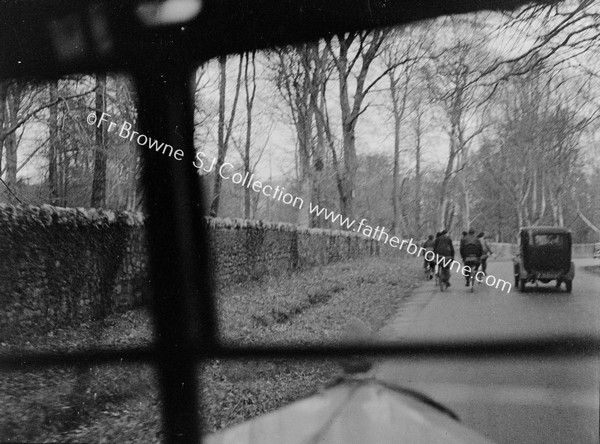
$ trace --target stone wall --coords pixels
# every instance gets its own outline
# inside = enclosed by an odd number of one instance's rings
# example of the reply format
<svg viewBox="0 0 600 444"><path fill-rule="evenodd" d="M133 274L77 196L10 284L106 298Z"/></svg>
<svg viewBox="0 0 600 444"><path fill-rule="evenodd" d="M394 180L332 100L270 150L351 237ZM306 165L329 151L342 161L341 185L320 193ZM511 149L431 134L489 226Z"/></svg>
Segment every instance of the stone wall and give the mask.
<svg viewBox="0 0 600 444"><path fill-rule="evenodd" d="M0 337L19 328L33 326L43 328L79 324L147 301L147 260L142 216L131 213L54 207L27 207L0 205ZM307 267L323 265L331 262L379 254L380 245L375 241L355 233L328 230L300 229L290 224L273 224L246 220L207 218L206 222L211 234L212 252L216 283L220 287L269 274L276 275Z"/></svg>
<svg viewBox="0 0 600 444"><path fill-rule="evenodd" d="M27 207L0 205L0 338L16 327L69 325L100 318L113 312L147 302L147 259L142 216L133 213L50 207ZM376 255L388 256L407 253L353 232L313 229L301 229L291 224L280 224L234 219L207 218L206 223L211 235L213 267L217 286L221 287L266 275L279 275L303 268L325 265L332 262ZM511 259L516 252L516 245L491 243L495 260ZM573 257L592 257L593 244L573 244Z"/></svg>
<svg viewBox="0 0 600 444"><path fill-rule="evenodd" d="M591 243L587 244L572 244L572 258L592 258L595 250L594 248L595 244Z"/></svg>
<svg viewBox="0 0 600 444"><path fill-rule="evenodd" d="M216 282L220 287L269 274L276 275L289 272L301 268L323 265L332 262L379 254L379 244L374 240L352 232L315 229L301 229L292 224L274 223L237 219L206 218L211 237L213 260Z"/></svg>
<svg viewBox="0 0 600 444"><path fill-rule="evenodd" d="M18 207L0 204L0 335L15 327L40 326L51 326L79 323L92 318L99 318L122 307L134 305L140 301L144 292L143 271L146 265L143 250L142 219L135 214L45 206L39 207Z"/></svg>

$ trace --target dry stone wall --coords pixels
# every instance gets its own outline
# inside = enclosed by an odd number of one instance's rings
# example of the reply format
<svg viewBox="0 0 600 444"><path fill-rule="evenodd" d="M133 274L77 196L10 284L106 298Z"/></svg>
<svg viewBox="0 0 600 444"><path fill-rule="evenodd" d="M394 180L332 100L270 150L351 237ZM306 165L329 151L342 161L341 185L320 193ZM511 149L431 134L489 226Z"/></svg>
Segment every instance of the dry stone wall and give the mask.
<svg viewBox="0 0 600 444"><path fill-rule="evenodd" d="M25 327L48 329L66 325L76 325L130 307L147 302L147 261L143 218L137 214L89 209L0 205L0 338ZM323 265L331 262L379 254L381 246L378 242L355 233L328 230L300 229L293 225L234 219L206 218L206 224L211 234L212 254L216 282L219 287L260 277L266 274L277 275L308 267Z"/></svg>
<svg viewBox="0 0 600 444"><path fill-rule="evenodd" d="M147 259L143 218L138 214L88 209L0 205L0 338L22 327L45 328L77 324L102 317L119 310L146 303L148 299ZM281 275L298 269L324 265L332 262L376 255L386 256L407 253L353 232L313 229L300 229L294 225L235 219L205 218L212 245L212 262L217 286L221 287L266 275ZM513 244L492 244L496 258L511 259L517 250ZM593 245L573 245L573 257L592 257Z"/></svg>
<svg viewBox="0 0 600 444"><path fill-rule="evenodd" d="M148 299L147 259L143 218L138 214L88 209L0 205L0 339L22 327L45 328L76 324L103 317L113 312L146 303ZM205 218L212 245L212 259L215 283L220 287L268 275L281 275L298 269L324 265L332 262L376 255L386 256L407 253L353 232L315 229L300 229L294 225L235 219ZM517 250L513 244L492 244L496 258L511 259ZM593 245L574 244L573 257L592 257Z"/></svg>
<svg viewBox="0 0 600 444"><path fill-rule="evenodd" d="M144 284L142 271L146 266L143 245L142 221L140 217L130 213L126 213L45 206L39 207L25 207L0 205L0 335L7 334L13 329L30 326L46 327L80 323L88 319L99 318L124 306L131 306L141 301Z"/></svg>
<svg viewBox="0 0 600 444"><path fill-rule="evenodd" d="M292 224L276 223L268 223L253 220L206 218L211 238L216 284L221 287L248 279L258 278L266 274L276 275L290 272L297 269L323 265L334 262L379 254L379 243L373 240L352 232L316 229L302 229Z"/></svg>

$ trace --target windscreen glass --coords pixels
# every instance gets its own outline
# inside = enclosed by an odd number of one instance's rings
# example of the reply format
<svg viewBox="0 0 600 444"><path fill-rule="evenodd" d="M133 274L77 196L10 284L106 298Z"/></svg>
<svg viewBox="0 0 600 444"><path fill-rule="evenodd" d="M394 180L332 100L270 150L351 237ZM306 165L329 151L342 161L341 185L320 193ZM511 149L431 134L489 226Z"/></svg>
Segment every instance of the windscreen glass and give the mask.
<svg viewBox="0 0 600 444"><path fill-rule="evenodd" d="M150 345L152 341L152 327L148 311L149 299L142 195L138 180L140 172L139 152L135 141L126 137L126 131L137 126L135 95L131 78L117 75L82 76L41 83L9 81L0 81L0 300L0 356L5 357L37 353L56 354L97 349L112 350ZM152 442L159 437L159 407L153 369L150 365L132 365L122 360L120 365L95 366L85 362L69 367L28 368L25 364L20 370L0 373L0 442Z"/></svg>
<svg viewBox="0 0 600 444"><path fill-rule="evenodd" d="M412 330L409 338L488 337L523 337L539 330L527 322L510 329L505 324L522 303L514 261L520 227L553 226L571 229L575 259L591 257L600 215L595 192L599 184L597 73L593 5L582 8L566 3L550 7L530 6L510 14L488 12L441 18L400 27L351 33L309 43L220 57L203 65L195 72L195 157L192 161L204 186L207 224L211 236L222 339L229 343L332 343L354 337L376 338L380 329L413 303L427 308L440 296L440 288L459 294L472 291L507 303L501 313L490 309L468 317L483 320L486 329L471 328L461 315L447 320L443 308L425 328ZM536 234L532 245L565 246L566 237L558 234ZM558 276L555 282L528 282L553 293L570 279ZM478 256L477 268L464 265L465 256Z"/></svg>
<svg viewBox="0 0 600 444"><path fill-rule="evenodd" d="M576 333L598 335L598 268L591 258L600 216L596 197L600 175L597 93L598 87L596 5L564 3L550 7L530 6L511 14L485 13L443 18L396 28L336 35L314 42L217 58L199 67L195 74L196 168L204 186L208 227L211 237L221 339L228 345L290 345L421 341L535 340ZM576 433L587 443L596 433L598 382L593 361L575 364L549 361L542 363L528 360L380 364L366 359L295 366L294 361L242 365L214 360L205 375L208 386L222 389L205 394L216 412L232 424L268 405L281 406L293 393L311 393L323 378L332 380L341 372L371 371L378 377L414 387L453 407L465 421L499 442L533 442ZM564 272L539 274L517 255L520 227L555 226L572 230L575 275ZM566 245L564 237L546 234L529 244ZM291 374L303 384L274 385ZM227 397L233 390L245 389L242 402ZM552 401L560 392L578 405ZM547 413L543 428L538 418L555 408L566 416ZM586 383L564 383L579 374ZM221 395L232 408L220 411ZM536 418L536 427L515 418ZM478 257L465 265L465 252ZM526 377L533 367L539 379Z"/></svg>
<svg viewBox="0 0 600 444"><path fill-rule="evenodd" d="M198 67L193 76L194 151L150 137L139 124L135 80L116 74L71 76L47 83L0 80L0 351L2 355L151 345L153 339L144 193L140 183L142 150L152 150L155 158L192 163L203 189L220 339L228 347L327 345L443 341L447 343L559 338L568 335L598 336L600 269L593 256L600 225L600 167L598 6L591 1L528 6L509 13L490 12L441 18L400 27L354 32L296 45L217 57ZM319 360L259 359L205 359L198 366L203 429L210 433L269 412L356 373L419 390L457 412L467 426L501 443L598 442L598 359L545 359L507 356L502 362L484 358L392 361L367 357ZM62 367L0 374L0 442L158 442L161 438L160 408L152 366L127 364ZM519 227L562 226L572 232L573 269L536 275L517 253ZM535 245L568 245L565 237L545 233L534 238ZM475 251L478 260L464 264L463 252ZM162 109L167 122L173 110Z"/></svg>

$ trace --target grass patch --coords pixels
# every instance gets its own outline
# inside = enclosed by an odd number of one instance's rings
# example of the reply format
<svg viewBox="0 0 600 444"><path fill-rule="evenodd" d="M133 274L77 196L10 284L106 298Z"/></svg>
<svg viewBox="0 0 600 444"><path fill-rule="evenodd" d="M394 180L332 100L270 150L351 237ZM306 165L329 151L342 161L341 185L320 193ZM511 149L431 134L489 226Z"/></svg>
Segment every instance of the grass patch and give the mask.
<svg viewBox="0 0 600 444"><path fill-rule="evenodd" d="M290 276L270 277L224 289L216 296L222 339L228 343L253 344L330 343L341 339L347 323L356 318L377 331L394 312L399 302L410 294L421 274L421 262L407 258L371 258L304 270ZM0 378L0 441L125 442L160 442L160 404L156 391L156 379L150 366L139 365L112 365L77 369L53 369L23 373L4 373ZM310 393L336 377L341 371L334 361L259 360L222 361L214 360L203 364L199 371L205 431L213 431L272 410ZM60 330L37 336L32 333L0 344L2 352L20 348L51 350L68 347L141 345L151 342L151 323L147 313L141 309L110 317L101 322L73 330Z"/></svg>

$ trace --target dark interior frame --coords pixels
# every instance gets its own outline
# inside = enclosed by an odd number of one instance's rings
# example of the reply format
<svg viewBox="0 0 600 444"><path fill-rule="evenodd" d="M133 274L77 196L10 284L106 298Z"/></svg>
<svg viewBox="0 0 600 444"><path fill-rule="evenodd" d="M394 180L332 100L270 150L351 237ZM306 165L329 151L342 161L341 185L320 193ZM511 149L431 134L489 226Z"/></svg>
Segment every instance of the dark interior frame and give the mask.
<svg viewBox="0 0 600 444"><path fill-rule="evenodd" d="M184 161L178 161L148 150L143 152L143 181L146 192L147 224L155 340L152 347L35 353L17 353L0 357L0 369L13 371L58 365L102 364L114 362L142 362L154 364L159 371L160 393L163 403L164 439L168 442L199 443L201 433L198 415L197 364L209 358L319 358L352 354L404 357L433 357L582 356L597 355L600 345L599 337L573 336L462 342L413 342L367 345L272 347L238 347L220 344L212 288L207 232L200 220L205 213L196 172L190 160L194 156L193 133L193 107L190 80L195 67L214 56L297 42L355 30L401 24L446 14L462 13L485 9L512 9L525 2L518 0L424 0L420 1L362 0L206 0L204 10L199 18L181 28L146 29L135 20L133 7L137 2L65 0L56 1L22 0L0 5L0 78L54 78L75 72L122 71L133 76L137 86L141 131L150 137L184 149ZM57 56L48 35L48 21L71 14L88 24L90 4L105 13L112 34L114 51L100 55L91 44L88 53L82 58L66 61Z"/></svg>

